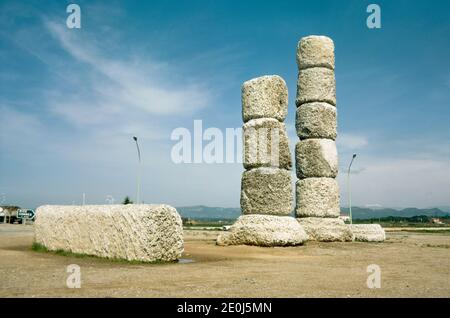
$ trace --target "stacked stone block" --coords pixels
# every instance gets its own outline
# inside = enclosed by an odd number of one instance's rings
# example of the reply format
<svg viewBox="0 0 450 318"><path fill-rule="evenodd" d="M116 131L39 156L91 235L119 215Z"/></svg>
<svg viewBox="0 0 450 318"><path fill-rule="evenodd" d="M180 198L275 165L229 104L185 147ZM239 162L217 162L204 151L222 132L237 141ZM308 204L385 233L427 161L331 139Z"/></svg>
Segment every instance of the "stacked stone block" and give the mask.
<svg viewBox="0 0 450 318"><path fill-rule="evenodd" d="M296 212L297 220L304 228L311 240L326 241L350 241L354 238L351 229L339 219L340 211L339 186L335 178L338 173L338 158L335 140L337 135L336 90L334 71L335 62L334 57L334 44L330 38L322 36L309 36L301 39L298 45L297 52L298 76L296 106L296 128L299 141L296 146L296 172L298 179L296 186Z"/></svg>
<svg viewBox="0 0 450 318"><path fill-rule="evenodd" d="M240 197L242 215L231 228L229 232L220 235L217 241L218 245L230 245L243 244L265 246L281 246L302 244L308 237L300 225L291 215L293 199L291 177L292 163L287 132L284 122L287 114L288 100L288 93L286 83L280 76L273 76L264 76L247 81L242 85L242 101L244 158L243 162L245 170L242 176L241 185L241 199Z"/></svg>

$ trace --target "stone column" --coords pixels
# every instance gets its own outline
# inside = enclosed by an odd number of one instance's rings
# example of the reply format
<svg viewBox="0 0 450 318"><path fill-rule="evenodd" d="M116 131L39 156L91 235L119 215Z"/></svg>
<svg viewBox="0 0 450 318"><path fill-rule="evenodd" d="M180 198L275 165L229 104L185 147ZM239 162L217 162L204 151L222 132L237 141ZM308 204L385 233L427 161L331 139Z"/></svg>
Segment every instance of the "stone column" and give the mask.
<svg viewBox="0 0 450 318"><path fill-rule="evenodd" d="M339 188L336 178L338 171L338 156L335 142L337 134L336 89L334 71L335 64L334 55L334 43L330 38L323 36L308 36L301 39L298 44L297 51L298 76L296 106L296 128L299 139L295 149L297 182L296 187L296 213L297 219L308 235L310 240L327 241L353 241L353 234L349 227L340 219L340 207Z"/></svg>
<svg viewBox="0 0 450 318"><path fill-rule="evenodd" d="M286 83L281 77L274 75L256 78L245 82L242 87L243 138L244 154L243 163L245 170L242 175L240 200L242 214L228 232L219 236L216 242L220 245L230 245L241 244L265 246L282 246L302 244L308 237L300 225L291 215L293 199L291 177L292 162L289 147L289 142L284 121L286 117L288 108L288 95Z"/></svg>

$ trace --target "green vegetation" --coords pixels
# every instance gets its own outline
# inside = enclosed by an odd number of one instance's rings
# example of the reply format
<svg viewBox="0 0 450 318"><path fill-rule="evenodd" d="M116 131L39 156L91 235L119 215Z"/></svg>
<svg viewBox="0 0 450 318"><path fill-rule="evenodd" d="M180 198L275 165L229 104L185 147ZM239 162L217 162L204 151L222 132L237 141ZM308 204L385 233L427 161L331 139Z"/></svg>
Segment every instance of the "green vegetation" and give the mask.
<svg viewBox="0 0 450 318"><path fill-rule="evenodd" d="M34 251L39 252L49 252L49 250L43 245L36 242L33 242L31 249Z"/></svg>
<svg viewBox="0 0 450 318"><path fill-rule="evenodd" d="M439 217L439 221L443 224L438 224L433 222L434 218L429 216L423 215L417 215L419 216L407 217L391 216L378 218L362 219L354 219L352 223L359 224L368 224L377 223L385 227L428 227L433 228L446 227L450 226L450 216L445 216Z"/></svg>
<svg viewBox="0 0 450 318"><path fill-rule="evenodd" d="M408 218L416 216L422 216L438 218L444 217L450 215L450 211L444 211L438 208L421 209L415 208L407 208L399 210L390 208L381 208L375 209L356 207L352 207L353 219L364 219L394 217L401 217ZM341 211L348 214L348 208L342 207Z"/></svg>
<svg viewBox="0 0 450 318"><path fill-rule="evenodd" d="M130 196L126 196L123 201L122 204L126 205L129 204L133 204L133 201L128 197Z"/></svg>
<svg viewBox="0 0 450 318"><path fill-rule="evenodd" d="M215 219L209 219L205 218L199 219L195 219L187 218L183 217L182 219L183 223L183 226L191 228L202 227L200 228L207 227L217 227L217 228L221 227L225 225L231 225L237 220L233 219L223 219L219 220Z"/></svg>
<svg viewBox="0 0 450 318"><path fill-rule="evenodd" d="M420 233L433 234L450 234L450 229L441 229L435 228L437 229L431 228L424 229L422 228L413 229L415 228L410 228L408 229L402 229L399 231L404 232Z"/></svg>
<svg viewBox="0 0 450 318"><path fill-rule="evenodd" d="M450 248L450 245L440 244L436 245L432 244L428 244L424 245L427 247L438 248Z"/></svg>
<svg viewBox="0 0 450 318"><path fill-rule="evenodd" d="M60 256L78 258L91 259L97 261L110 262L133 265L146 264L144 265L160 264L177 263L175 262L167 262L159 261L149 262L134 260L128 260L116 258L106 258L93 255L75 253L59 249L54 251L50 251L43 245L39 243L35 242L32 245L31 249L36 252L43 253L47 253Z"/></svg>

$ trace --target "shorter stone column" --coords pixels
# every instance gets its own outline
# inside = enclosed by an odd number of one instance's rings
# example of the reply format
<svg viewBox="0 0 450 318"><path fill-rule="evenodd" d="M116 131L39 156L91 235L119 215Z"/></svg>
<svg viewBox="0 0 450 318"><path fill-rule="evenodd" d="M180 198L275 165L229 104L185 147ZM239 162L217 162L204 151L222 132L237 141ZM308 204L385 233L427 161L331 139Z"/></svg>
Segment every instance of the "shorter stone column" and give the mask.
<svg viewBox="0 0 450 318"><path fill-rule="evenodd" d="M242 214L228 232L218 236L217 245L237 245L242 244L262 246L284 246L301 244L307 239L307 235L300 224L291 216L293 199L291 174L292 164L287 133L284 121L287 115L288 95L286 83L281 77L275 75L256 78L244 83L242 87L242 113L244 122L243 131L244 157L244 169L241 182L241 196L240 201Z"/></svg>

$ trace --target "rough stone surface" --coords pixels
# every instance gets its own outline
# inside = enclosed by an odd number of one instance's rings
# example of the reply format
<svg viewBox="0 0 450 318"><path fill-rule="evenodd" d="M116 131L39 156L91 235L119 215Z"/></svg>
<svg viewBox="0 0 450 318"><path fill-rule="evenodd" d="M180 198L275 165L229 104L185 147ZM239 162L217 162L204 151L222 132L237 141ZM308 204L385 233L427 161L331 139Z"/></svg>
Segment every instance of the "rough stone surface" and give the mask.
<svg viewBox="0 0 450 318"><path fill-rule="evenodd" d="M292 205L293 197L291 179L291 173L287 170L283 169L262 167L243 172L241 184L241 196L240 200L241 208L243 214L258 214L281 215L289 215L292 211Z"/></svg>
<svg viewBox="0 0 450 318"><path fill-rule="evenodd" d="M48 205L39 207L36 212L35 231L35 241L50 250L62 250L75 253L91 255L102 257L149 262L160 261L173 261L181 257L183 250L183 237L182 220L175 208L167 205L129 204L131 205L96 205L74 206L54 206Z"/></svg>
<svg viewBox="0 0 450 318"><path fill-rule="evenodd" d="M344 221L338 218L327 218L307 217L305 218L299 218L297 219L300 224L308 235L310 241L311 240L326 242L341 241L353 241L354 236L349 226L344 223Z"/></svg>
<svg viewBox="0 0 450 318"><path fill-rule="evenodd" d="M258 167L280 167L288 170L292 170L292 161L289 146L289 142L286 130L285 124L271 118L262 118L249 121L243 125L244 145L244 167L247 169Z"/></svg>
<svg viewBox="0 0 450 318"><path fill-rule="evenodd" d="M333 41L329 38L325 36L317 36L313 35L302 38L298 43L297 50L297 62L299 69L303 69L313 67L324 67L334 69L335 65L334 49L334 45Z"/></svg>
<svg viewBox="0 0 450 318"><path fill-rule="evenodd" d="M286 117L288 109L288 92L286 83L280 76L274 75L263 76L245 82L242 87L242 109L243 121L246 122L252 119L263 118L274 118L282 122Z"/></svg>
<svg viewBox="0 0 450 318"><path fill-rule="evenodd" d="M307 235L295 218L288 216L254 215L244 215L239 217L235 224L231 227L229 231L218 236L217 245L251 245L271 247L272 246L281 246L302 245L307 239Z"/></svg>
<svg viewBox="0 0 450 318"><path fill-rule="evenodd" d="M299 179L315 177L326 177L333 178L337 176L338 170L338 156L335 141L328 139L305 139L298 142L296 146L296 172Z"/></svg>
<svg viewBox="0 0 450 318"><path fill-rule="evenodd" d="M335 140L337 135L337 116L336 107L324 102L315 102L311 103L303 104L296 109L296 128L297 134L300 139L319 138L325 138Z"/></svg>
<svg viewBox="0 0 450 318"><path fill-rule="evenodd" d="M336 180L332 178L308 178L306 179L298 180L296 184L296 217L338 217L340 214L339 186Z"/></svg>
<svg viewBox="0 0 450 318"><path fill-rule="evenodd" d="M299 72L297 86L297 92L296 105L299 106L302 104L312 102L326 102L336 106L336 89L334 71L323 67L314 67L301 70Z"/></svg>
<svg viewBox="0 0 450 318"><path fill-rule="evenodd" d="M384 229L378 224L351 224L353 225L349 225L349 226L354 234L355 238L356 241L369 242L380 242L384 241L386 237Z"/></svg>

